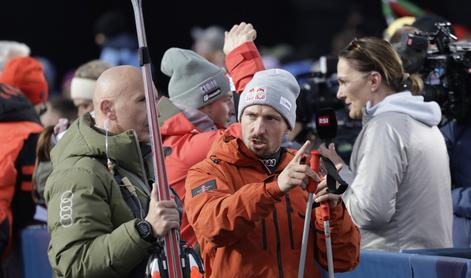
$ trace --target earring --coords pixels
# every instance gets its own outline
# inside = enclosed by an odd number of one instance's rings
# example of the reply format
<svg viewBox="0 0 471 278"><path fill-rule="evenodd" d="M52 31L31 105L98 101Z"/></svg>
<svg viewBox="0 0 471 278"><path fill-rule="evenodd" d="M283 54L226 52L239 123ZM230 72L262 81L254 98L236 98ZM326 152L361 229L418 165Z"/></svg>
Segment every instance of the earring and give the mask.
<svg viewBox="0 0 471 278"><path fill-rule="evenodd" d="M107 161L107 167L110 172L114 175L114 165L112 161L110 159L108 154L109 128L109 120L108 116L105 116L105 119L103 125L104 125L105 133L105 153Z"/></svg>

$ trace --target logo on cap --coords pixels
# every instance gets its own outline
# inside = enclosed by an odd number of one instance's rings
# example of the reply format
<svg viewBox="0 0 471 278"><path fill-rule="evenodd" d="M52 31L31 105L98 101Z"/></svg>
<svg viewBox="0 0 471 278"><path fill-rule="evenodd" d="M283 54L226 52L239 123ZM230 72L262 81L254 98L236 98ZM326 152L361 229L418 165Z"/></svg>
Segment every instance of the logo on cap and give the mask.
<svg viewBox="0 0 471 278"><path fill-rule="evenodd" d="M203 98L203 102L205 103L219 95L221 92L221 90L217 83L214 79L211 79L206 82L200 87L201 91L204 93Z"/></svg>
<svg viewBox="0 0 471 278"><path fill-rule="evenodd" d="M290 101L282 96L280 96L280 104L285 107L288 111L292 111L291 110L292 105Z"/></svg>
<svg viewBox="0 0 471 278"><path fill-rule="evenodd" d="M245 101L248 102L264 102L266 99L266 93L264 88L257 87L253 87L255 88L250 89L247 94L245 98Z"/></svg>

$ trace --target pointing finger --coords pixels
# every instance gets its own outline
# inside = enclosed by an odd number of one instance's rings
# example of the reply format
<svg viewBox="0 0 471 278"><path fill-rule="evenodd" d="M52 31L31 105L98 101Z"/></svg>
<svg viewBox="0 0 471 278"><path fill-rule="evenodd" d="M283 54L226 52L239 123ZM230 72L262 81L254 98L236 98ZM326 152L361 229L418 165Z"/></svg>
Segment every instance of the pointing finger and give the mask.
<svg viewBox="0 0 471 278"><path fill-rule="evenodd" d="M309 145L310 145L310 141L308 139L301 148L296 152L295 156L292 161L294 163L300 163L301 159L303 155L306 151Z"/></svg>

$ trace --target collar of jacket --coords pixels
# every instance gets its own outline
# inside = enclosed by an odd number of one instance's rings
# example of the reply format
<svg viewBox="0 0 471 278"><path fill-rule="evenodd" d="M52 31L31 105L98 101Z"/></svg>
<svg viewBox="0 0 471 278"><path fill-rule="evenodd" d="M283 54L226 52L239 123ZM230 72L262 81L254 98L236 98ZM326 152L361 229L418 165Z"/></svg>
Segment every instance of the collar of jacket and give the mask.
<svg viewBox="0 0 471 278"><path fill-rule="evenodd" d="M71 125L63 137L53 149L51 153L51 157L53 164L59 163L67 158L85 156L92 157L101 160L106 161L105 144L105 136L102 132L95 128L95 122L88 112ZM148 179L142 176L143 165L141 165L141 154L138 140L133 130L129 130L120 134L114 135L110 135L108 139L108 152L109 158L119 166L138 175L141 179L146 180Z"/></svg>
<svg viewBox="0 0 471 278"><path fill-rule="evenodd" d="M227 132L221 136L212 147L208 155L210 159L222 160L228 163L243 167L261 167L265 169L265 166L261 160L254 154L253 154L243 142L242 139L232 136ZM294 156L293 151L284 149L281 150L281 160L275 172L274 173L280 172L284 169Z"/></svg>
<svg viewBox="0 0 471 278"><path fill-rule="evenodd" d="M182 111L181 112L170 118L164 122L160 129L162 136L168 136L183 135L191 133L200 133L209 131L218 130L218 127L214 123L205 113L203 117L194 118L197 122L193 123L185 113L186 112ZM202 112L199 113L203 114Z"/></svg>
<svg viewBox="0 0 471 278"><path fill-rule="evenodd" d="M162 136L182 135L190 133L200 133L200 132L186 117L182 112L180 112L174 116L164 122L164 123L160 128L160 129Z"/></svg>

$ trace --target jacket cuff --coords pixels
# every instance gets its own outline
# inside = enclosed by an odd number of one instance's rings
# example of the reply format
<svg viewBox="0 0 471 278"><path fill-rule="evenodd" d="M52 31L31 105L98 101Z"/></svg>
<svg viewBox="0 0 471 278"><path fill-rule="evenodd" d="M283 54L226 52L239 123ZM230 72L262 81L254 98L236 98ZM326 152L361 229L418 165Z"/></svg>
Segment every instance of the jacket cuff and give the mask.
<svg viewBox="0 0 471 278"><path fill-rule="evenodd" d="M281 191L276 180L273 181L265 183L265 189L268 194L275 200L277 201L281 201L281 199L285 194L285 193Z"/></svg>
<svg viewBox="0 0 471 278"><path fill-rule="evenodd" d="M241 63L245 60L249 60L260 56L258 51L254 43L249 41L249 42L244 43L231 51L225 58L226 66L227 70L231 76L232 71Z"/></svg>
<svg viewBox="0 0 471 278"><path fill-rule="evenodd" d="M153 245L153 244L141 238L135 226L138 220L139 219L134 219L124 224L125 229L131 239L135 244L138 249L141 249L146 251L150 249Z"/></svg>

